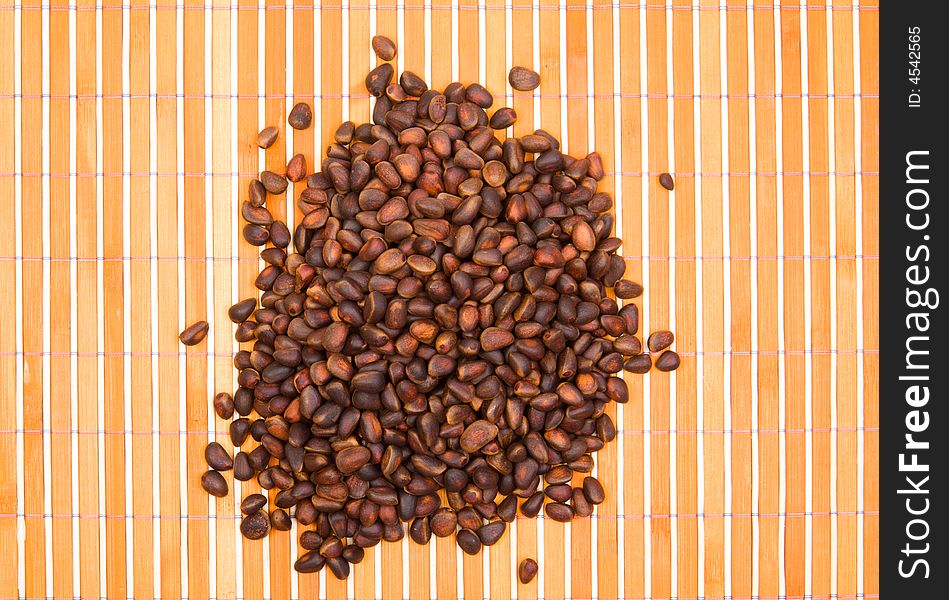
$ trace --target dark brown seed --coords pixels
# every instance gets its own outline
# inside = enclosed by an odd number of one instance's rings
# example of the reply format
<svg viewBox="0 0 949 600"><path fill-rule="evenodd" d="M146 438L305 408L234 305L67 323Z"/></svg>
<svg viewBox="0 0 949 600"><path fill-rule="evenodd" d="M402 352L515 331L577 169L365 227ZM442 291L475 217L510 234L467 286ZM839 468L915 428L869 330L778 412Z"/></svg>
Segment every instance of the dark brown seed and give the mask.
<svg viewBox="0 0 949 600"><path fill-rule="evenodd" d="M203 489L210 494L217 497L225 497L228 493L228 486L226 481L222 475L218 472L213 470L209 470L204 473L201 478L201 484Z"/></svg>
<svg viewBox="0 0 949 600"><path fill-rule="evenodd" d="M625 279L621 279L614 284L614 292L618 298L626 299L640 297L643 292L643 287L638 283Z"/></svg>
<svg viewBox="0 0 949 600"><path fill-rule="evenodd" d="M461 435L460 440L460 446L465 452L472 453L476 452L482 448L497 437L499 430L497 425L486 420L478 420L467 427Z"/></svg>
<svg viewBox="0 0 949 600"><path fill-rule="evenodd" d="M581 251L592 251L596 246L596 237L593 230L587 222L583 221L577 221L574 226L572 236L572 240L575 247Z"/></svg>
<svg viewBox="0 0 949 600"><path fill-rule="evenodd" d="M530 91L536 89L540 84L540 76L532 70L524 67L516 66L510 70L508 79L512 88L519 91Z"/></svg>
<svg viewBox="0 0 949 600"><path fill-rule="evenodd" d="M350 563L344 558L342 556L334 558L330 558L325 561L330 570L337 579L343 580L347 579L350 573Z"/></svg>
<svg viewBox="0 0 949 600"><path fill-rule="evenodd" d="M271 525L274 530L283 531L288 531L291 529L292 523L290 516L285 510L279 508L270 513L270 517Z"/></svg>
<svg viewBox="0 0 949 600"><path fill-rule="evenodd" d="M506 528L506 523L503 521L495 521L482 526L482 527L477 530L477 534L482 544L486 546L491 546L498 542L504 533Z"/></svg>
<svg viewBox="0 0 949 600"><path fill-rule="evenodd" d="M250 515L255 513L267 505L268 499L261 494L257 493L249 495L243 499L240 505L240 511L245 515Z"/></svg>
<svg viewBox="0 0 949 600"><path fill-rule="evenodd" d="M548 503L545 507L545 512L547 516L555 521L566 522L572 520L574 513L572 508L568 505L561 503Z"/></svg>
<svg viewBox="0 0 949 600"><path fill-rule="evenodd" d="M438 537L446 537L455 532L457 525L457 518L455 513L451 508L443 507L436 510L430 519L430 525L433 534Z"/></svg>
<svg viewBox="0 0 949 600"><path fill-rule="evenodd" d="M661 186L667 190L672 191L674 188L674 181L672 176L668 173L661 173L659 176L659 182Z"/></svg>
<svg viewBox="0 0 949 600"><path fill-rule="evenodd" d="M661 371L672 371L678 368L680 364L680 360L679 356L676 352L669 350L663 352L656 361L655 364L656 368Z"/></svg>
<svg viewBox="0 0 949 600"><path fill-rule="evenodd" d="M243 518L240 525L240 530L243 536L249 539L254 540L262 539L269 533L271 526L269 517L265 510L260 510Z"/></svg>
<svg viewBox="0 0 949 600"><path fill-rule="evenodd" d="M466 87L466 99L470 102L484 109L489 108L493 103L493 95L483 86L477 83L472 83Z"/></svg>
<svg viewBox="0 0 949 600"><path fill-rule="evenodd" d="M215 412L221 419L228 420L233 416L235 408L233 397L228 392L219 392L214 396L213 403Z"/></svg>
<svg viewBox="0 0 949 600"><path fill-rule="evenodd" d="M593 506L585 496L582 488L574 488L572 491L571 506L573 508L575 516L583 518L590 516L593 512Z"/></svg>
<svg viewBox="0 0 949 600"><path fill-rule="evenodd" d="M582 482L582 487L584 495L589 502L595 505L602 503L605 499L605 493L603 488L599 481L595 478L587 475Z"/></svg>
<svg viewBox="0 0 949 600"><path fill-rule="evenodd" d="M457 533L456 540L458 545L466 554L475 555L481 550L481 541L475 533L466 529L462 529Z"/></svg>
<svg viewBox="0 0 949 600"><path fill-rule="evenodd" d="M274 195L278 195L284 193L289 185L286 177L268 170L260 172L259 178L267 192Z"/></svg>
<svg viewBox="0 0 949 600"><path fill-rule="evenodd" d="M517 115L513 108L504 107L497 110L490 118L489 124L492 129L501 130L511 126L517 121Z"/></svg>
<svg viewBox="0 0 949 600"><path fill-rule="evenodd" d="M343 549L342 557L351 564L357 564L363 561L365 554L365 550L361 547L354 545L348 545Z"/></svg>
<svg viewBox="0 0 949 600"><path fill-rule="evenodd" d="M633 373L642 374L648 373L652 366L652 362L651 357L647 354L643 354L636 356L634 356L626 360L623 367L625 370Z"/></svg>
<svg viewBox="0 0 949 600"><path fill-rule="evenodd" d="M418 544L423 545L428 543L431 538L432 532L428 517L417 517L412 522L409 530L410 538Z"/></svg>
<svg viewBox="0 0 949 600"><path fill-rule="evenodd" d="M387 37L381 35L377 35L372 38L371 47L378 58L384 61L390 61L394 59L397 52L396 43Z"/></svg>
<svg viewBox="0 0 949 600"><path fill-rule="evenodd" d="M538 571L538 564L533 558L527 558L522 560L518 567L518 578L521 583L526 585L534 579Z"/></svg>
<svg viewBox="0 0 949 600"><path fill-rule="evenodd" d="M225 471L230 470L233 466L233 461L222 445L217 442L210 442L205 449L205 459L208 465L213 469L219 471Z"/></svg>
<svg viewBox="0 0 949 600"><path fill-rule="evenodd" d="M294 564L294 569L300 573L317 573L325 566L325 558L315 550L310 550L298 558ZM303 532L307 534L312 532Z"/></svg>
<svg viewBox="0 0 949 600"><path fill-rule="evenodd" d="M488 352L501 349L510 345L514 342L514 335L509 331L495 327L489 327L483 331L480 337L480 341L483 351Z"/></svg>
<svg viewBox="0 0 949 600"><path fill-rule="evenodd" d="M198 321L187 327L179 334L179 339L181 343L187 346L192 346L197 344L204 340L207 335L209 329L209 325L207 321Z"/></svg>
<svg viewBox="0 0 949 600"><path fill-rule="evenodd" d="M310 106L303 102L301 102L294 105L289 114L287 120L289 125L293 128L299 130L305 130L311 125L312 119L312 111Z"/></svg>
<svg viewBox="0 0 949 600"><path fill-rule="evenodd" d="M404 71L400 77L400 85L410 97L420 97L428 88L427 84L421 77L410 71Z"/></svg>
<svg viewBox="0 0 949 600"><path fill-rule="evenodd" d="M256 140L257 145L261 148L264 149L270 148L275 142L279 134L278 129L274 126L267 126L258 133Z"/></svg>
<svg viewBox="0 0 949 600"><path fill-rule="evenodd" d="M531 495L521 506L521 511L524 516L530 518L536 517L543 505L545 496L543 492L539 491Z"/></svg>
<svg viewBox="0 0 949 600"><path fill-rule="evenodd" d="M650 352L657 353L662 351L671 346L674 341L674 335L671 331L662 330L651 333L647 341L647 346Z"/></svg>
<svg viewBox="0 0 949 600"><path fill-rule="evenodd" d="M260 207L264 205L266 200L266 190L261 182L257 179L253 179L249 184L248 189L248 201L252 207Z"/></svg>
<svg viewBox="0 0 949 600"><path fill-rule="evenodd" d="M394 70L391 64L387 63L383 63L372 70L367 76L365 81L365 85L368 91L374 96L379 97L383 95L394 74Z"/></svg>
<svg viewBox="0 0 949 600"><path fill-rule="evenodd" d="M253 313L256 308L257 304L256 298L247 298L231 306L228 311L228 315L231 321L235 323L239 323L245 321Z"/></svg>
<svg viewBox="0 0 949 600"><path fill-rule="evenodd" d="M292 182L298 182L304 180L307 174L307 166L305 156L302 154L295 154L287 164L286 173L287 179Z"/></svg>
<svg viewBox="0 0 949 600"><path fill-rule="evenodd" d="M336 454L335 463L338 469L344 473L351 473L356 471L369 462L371 458L371 454L368 448L361 446L353 446L344 449Z"/></svg>

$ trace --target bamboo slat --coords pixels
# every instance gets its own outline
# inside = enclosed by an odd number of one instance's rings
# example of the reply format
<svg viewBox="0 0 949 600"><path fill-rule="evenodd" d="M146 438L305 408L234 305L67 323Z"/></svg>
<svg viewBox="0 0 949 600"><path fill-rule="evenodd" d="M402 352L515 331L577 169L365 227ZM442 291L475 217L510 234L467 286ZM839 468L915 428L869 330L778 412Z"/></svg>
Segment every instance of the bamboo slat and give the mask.
<svg viewBox="0 0 949 600"><path fill-rule="evenodd" d="M806 508L806 380L804 351L806 342L804 300L805 266L803 260L785 260L784 265L784 312L783 319L784 347L787 352L784 358L784 391L786 467L785 484L785 516L784 574L788 595L805 595L806 525L804 515ZM783 209L783 253L788 256L804 256L804 184L803 142L798 133L803 129L802 68L800 41L802 23L799 6L787 3L781 7L781 48L782 86L786 95L781 100L782 122L782 175L781 182Z"/></svg>
<svg viewBox="0 0 949 600"><path fill-rule="evenodd" d="M16 361L17 338L15 327L4 327L0 333L0 432L0 467L8 473L15 473L17 468L16 445L16 413L18 376ZM15 66L13 60L0 61L0 194L9 199L15 196L15 161L18 150L15 145ZM13 549L17 544L17 487L16 480L0 489L0 546ZM0 556L0 595L12 598L18 593L18 565L21 560L17 552L7 551ZM5 0L0 6L0 52L5 57L15 57L14 16L12 0ZM16 306L16 265L14 261L2 261L0 265L0 303L7 307ZM17 254L15 235L7 235L0 239L0 255L13 256ZM14 201L0 204L0 219L14 227L16 226Z"/></svg>
<svg viewBox="0 0 949 600"><path fill-rule="evenodd" d="M879 266L880 262L879 221L880 196L879 187L879 123L880 119L879 98L879 4L874 0L860 3L859 22L859 80L861 120L860 126L861 146L860 183L862 187L862 249L863 261L861 265L863 316L863 411L864 441L862 479L864 520L863 543L863 592L866 598L879 594L879 521L879 479L880 475L879 454L879 349Z"/></svg>
<svg viewBox="0 0 949 600"><path fill-rule="evenodd" d="M811 385L812 471L811 492L812 530L811 595L826 596L831 593L831 561L828 555L831 544L830 491L831 481L830 460L831 397L831 321L829 311L811 310ZM815 10L817 3L808 0L807 20L809 156L810 256L830 256L829 214L830 210L828 112L828 57L827 18L823 10ZM829 260L811 261L810 283L812 307L829 305L831 296Z"/></svg>

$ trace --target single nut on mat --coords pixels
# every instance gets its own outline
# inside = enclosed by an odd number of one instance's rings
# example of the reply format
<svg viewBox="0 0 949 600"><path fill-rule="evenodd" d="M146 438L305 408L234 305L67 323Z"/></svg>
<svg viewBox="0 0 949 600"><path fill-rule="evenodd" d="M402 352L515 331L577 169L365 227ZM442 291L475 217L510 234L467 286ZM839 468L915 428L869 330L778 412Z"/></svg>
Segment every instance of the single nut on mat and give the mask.
<svg viewBox="0 0 949 600"><path fill-rule="evenodd" d="M540 76L534 71L525 67L515 66L509 72L508 80L512 88L519 91L531 91L540 86Z"/></svg>
<svg viewBox="0 0 949 600"><path fill-rule="evenodd" d="M219 392L214 396L213 403L214 410L218 417L224 420L228 420L232 418L235 408L233 397L228 392Z"/></svg>
<svg viewBox="0 0 949 600"><path fill-rule="evenodd" d="M208 466L217 471L225 471L230 470L233 466L233 460L221 444L217 442L210 442L205 449L205 458Z"/></svg>
<svg viewBox="0 0 949 600"><path fill-rule="evenodd" d="M538 571L538 564L533 558L527 558L522 560L518 567L518 579L523 584L528 584L534 579Z"/></svg>
<svg viewBox="0 0 949 600"><path fill-rule="evenodd" d="M259 147L263 149L268 149L274 144L278 137L279 133L278 129L274 126L268 126L261 130L257 135L256 142Z"/></svg>
<svg viewBox="0 0 949 600"><path fill-rule="evenodd" d="M668 372L677 369L680 364L680 360L679 356L676 352L669 350L663 352L655 362L655 367L660 371Z"/></svg>
<svg viewBox="0 0 949 600"><path fill-rule="evenodd" d="M395 58L397 51L397 47L394 41L387 37L380 35L375 35L371 41L371 47L378 58L384 61L390 61Z"/></svg>
<svg viewBox="0 0 949 600"><path fill-rule="evenodd" d="M312 122L312 111L310 106L307 103L301 102L294 105L289 114L287 120L288 124L293 128L299 130L303 130L309 128Z"/></svg>
<svg viewBox="0 0 949 600"><path fill-rule="evenodd" d="M286 173L286 178L291 182L295 183L303 180L307 174L307 167L306 160L303 154L295 154L287 164Z"/></svg>
<svg viewBox="0 0 949 600"><path fill-rule="evenodd" d="M268 193L275 195L282 194L288 188L288 182L286 176L278 174L268 170L260 172L259 179Z"/></svg>
<svg viewBox="0 0 949 600"><path fill-rule="evenodd" d="M670 331L660 330L652 333L647 340L647 346L650 352L657 353L671 346L674 341L674 334Z"/></svg>
<svg viewBox="0 0 949 600"><path fill-rule="evenodd" d="M187 327L179 333L179 339L181 343L187 346L192 346L197 344L204 340L207 335L209 328L209 323L206 321L198 321Z"/></svg>
<svg viewBox="0 0 949 600"><path fill-rule="evenodd" d="M292 520L312 528L300 535L304 552L294 565L299 572L329 571L343 579L376 543L410 538L418 544L453 535L464 553L475 554L499 541L519 511L529 519L544 511L548 518L563 522L590 516L606 494L594 478L594 454L618 436L608 405L631 400L620 371L668 370L678 365L671 336L639 337L639 307L615 300L640 297L643 286L627 279L610 196L596 188L605 171L598 153L568 157L555 137L542 129L521 137L504 137L517 116L481 85L456 83L434 90L419 75L383 63L366 76L366 87L376 99L371 123L340 123L325 154L312 164L297 154L285 170L263 171L241 203L244 240L261 248L261 267L253 283L260 292L233 305L227 312L242 348L233 358L238 386L233 396L216 394L213 407L220 418L233 418L228 433L235 451L212 442L205 453L211 469L201 480L208 493L227 494L227 481L218 471L232 469L235 481L255 481L273 495L251 494L242 503L241 533L253 540L292 526ZM266 206L268 197L289 190L296 196L294 228ZM537 73L513 70L516 87L537 87ZM372 46L380 57L395 55L394 46L377 39ZM537 572L526 562L526 581ZM584 484L570 485L579 473Z"/></svg>
<svg viewBox="0 0 949 600"><path fill-rule="evenodd" d="M271 526L268 514L265 510L261 509L254 513L244 517L241 521L240 530L243 536L249 539L254 540L261 539L269 533Z"/></svg>
<svg viewBox="0 0 949 600"><path fill-rule="evenodd" d="M668 173L661 173L659 176L659 182L662 187L670 191L674 190L674 181L672 176Z"/></svg>
<svg viewBox="0 0 949 600"><path fill-rule="evenodd" d="M223 497L227 495L228 491L228 486L226 481L222 475L218 472L213 470L209 470L204 473L201 478L201 484L203 489L208 493L216 497Z"/></svg>

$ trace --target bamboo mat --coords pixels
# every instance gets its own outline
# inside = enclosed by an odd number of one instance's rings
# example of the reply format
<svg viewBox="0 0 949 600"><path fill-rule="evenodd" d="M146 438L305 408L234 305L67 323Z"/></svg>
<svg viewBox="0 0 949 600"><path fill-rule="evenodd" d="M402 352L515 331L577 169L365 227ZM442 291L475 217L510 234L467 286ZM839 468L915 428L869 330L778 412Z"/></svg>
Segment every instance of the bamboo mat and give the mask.
<svg viewBox="0 0 949 600"><path fill-rule="evenodd" d="M878 557L878 8L875 0L801 2L676 1L487 0L347 0L172 0L112 0L99 8L88 0L0 0L0 306L0 473L0 598L490 598L779 599L878 598ZM225 309L254 290L256 251L239 241L239 204L250 176L301 151L312 165L341 119L367 119L371 106L361 81L374 60L368 41L377 32L399 41L398 64L441 86L455 79L483 82L518 111L517 135L543 125L575 155L598 149L610 174L600 184L616 197L616 227L631 274L648 289L641 306L645 329L674 329L683 366L675 373L630 378L631 403L611 409L621 435L597 456L597 473L609 494L592 519L563 524L520 519L498 545L476 557L463 556L451 540L383 545L370 552L349 582L292 574L297 534L276 532L260 543L240 539L236 495L210 501L198 484L204 445L227 430L207 407L212 392L234 388L232 328ZM285 128L286 112L297 99L314 103L315 128L286 134L265 154L254 146L255 133L267 123ZM536 94L512 93L505 76L513 64L533 66L543 77ZM208 342L185 350L175 337L185 324L204 318L212 322ZM537 556L541 574L528 586L515 581L516 563ZM676 175L674 194L657 186L662 171ZM282 201L270 209L298 218Z"/></svg>

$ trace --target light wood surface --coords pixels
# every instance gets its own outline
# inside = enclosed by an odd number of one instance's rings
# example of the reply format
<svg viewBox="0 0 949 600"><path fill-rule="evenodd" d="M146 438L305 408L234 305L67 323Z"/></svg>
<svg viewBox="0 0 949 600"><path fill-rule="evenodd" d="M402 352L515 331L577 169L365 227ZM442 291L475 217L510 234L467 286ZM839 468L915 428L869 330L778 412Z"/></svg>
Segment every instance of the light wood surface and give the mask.
<svg viewBox="0 0 949 600"><path fill-rule="evenodd" d="M273 598L671 598L878 597L879 290L878 3L771 2L654 0L639 4L575 0L218 0L91 2L0 0L0 196L17 201L0 203L0 302L18 315L17 327L0 326L0 466L20 476L0 493L0 597ZM204 446L213 438L228 444L227 424L209 410L213 393L234 388L232 325L225 314L232 302L256 295L257 251L241 241L239 207L251 178L264 168L280 171L296 152L317 166L341 120L366 121L373 107L362 80L377 60L368 44L373 34L385 34L400 45L395 66L427 76L433 86L478 81L518 113L517 136L544 127L576 157L599 151L629 278L644 282L640 331L673 328L683 366L674 374L628 375L630 403L608 408L619 430L616 441L597 455L597 473L608 494L592 518L564 524L518 518L496 545L470 558L449 537L423 547L408 540L370 550L350 581L292 573L300 527L255 543L239 536L237 503L260 486L225 475L234 495L211 501L199 486ZM506 75L514 64L534 68L543 80L534 93L511 90ZM176 339L181 327L201 318L213 323L207 341L186 349ZM290 131L285 116L298 100L313 105L314 127ZM268 207L291 222L301 216L292 197L279 197ZM537 557L541 574L527 585L516 580L516 565ZM282 132L275 146L260 152L253 139L268 124ZM657 184L662 171L675 175L673 193Z"/></svg>

